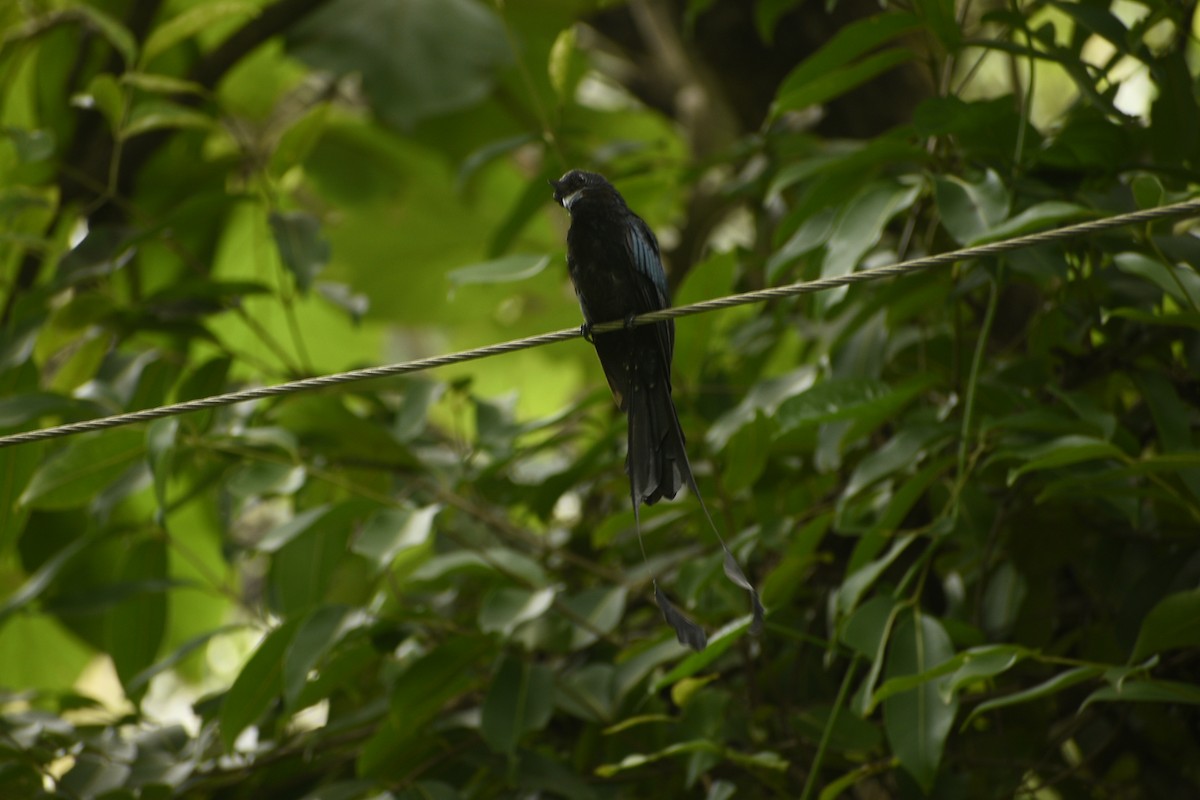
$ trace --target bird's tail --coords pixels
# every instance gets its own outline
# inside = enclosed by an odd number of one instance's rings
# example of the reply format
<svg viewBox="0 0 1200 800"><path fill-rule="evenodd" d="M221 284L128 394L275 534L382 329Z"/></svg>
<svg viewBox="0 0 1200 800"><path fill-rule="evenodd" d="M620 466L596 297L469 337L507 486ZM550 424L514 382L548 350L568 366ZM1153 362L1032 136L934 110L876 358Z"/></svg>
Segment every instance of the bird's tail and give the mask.
<svg viewBox="0 0 1200 800"><path fill-rule="evenodd" d="M750 594L753 614L751 632L756 634L762 630L765 613L757 592L736 561L712 519L696 484L686 452L685 441L671 394L671 388L657 369L639 370L635 361L628 399L628 445L626 467L629 477L638 538L641 544L639 512L641 503L651 505L663 498L674 499L682 485L687 485L699 502L705 517L724 551L724 572L729 579ZM657 602L666 620L674 629L680 642L698 651L705 647L707 638L703 630L675 607L659 589L655 581L654 589Z"/></svg>

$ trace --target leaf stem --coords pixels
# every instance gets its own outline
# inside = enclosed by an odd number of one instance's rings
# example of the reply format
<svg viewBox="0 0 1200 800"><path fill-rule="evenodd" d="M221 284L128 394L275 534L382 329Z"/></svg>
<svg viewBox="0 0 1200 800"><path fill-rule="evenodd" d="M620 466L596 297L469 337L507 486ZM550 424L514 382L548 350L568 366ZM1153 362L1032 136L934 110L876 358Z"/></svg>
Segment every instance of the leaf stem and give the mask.
<svg viewBox="0 0 1200 800"><path fill-rule="evenodd" d="M840 710L844 706L849 687L854 678L861 656L856 655L848 666L829 716L822 733L816 754L810 766L800 800L810 800L815 789L816 780Z"/></svg>

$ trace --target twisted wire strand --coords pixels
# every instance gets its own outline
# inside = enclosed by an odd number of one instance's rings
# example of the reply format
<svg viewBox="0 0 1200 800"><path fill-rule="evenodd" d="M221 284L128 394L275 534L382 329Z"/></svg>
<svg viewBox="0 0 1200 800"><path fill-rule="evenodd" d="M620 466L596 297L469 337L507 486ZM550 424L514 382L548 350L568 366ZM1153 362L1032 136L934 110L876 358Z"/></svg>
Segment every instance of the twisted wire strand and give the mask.
<svg viewBox="0 0 1200 800"><path fill-rule="evenodd" d="M1200 215L1200 197L1179 203L1108 217L846 274L720 297L688 305L673 307L636 316L629 321L612 321L594 325L591 330L596 334L743 305L796 296L897 276L920 270L1006 253L1025 248L1158 220ZM438 356L314 377L268 386L248 389L147 409L72 423L0 437L1 448L160 419L197 411L377 378L393 377L542 346L581 337L580 328L569 328Z"/></svg>

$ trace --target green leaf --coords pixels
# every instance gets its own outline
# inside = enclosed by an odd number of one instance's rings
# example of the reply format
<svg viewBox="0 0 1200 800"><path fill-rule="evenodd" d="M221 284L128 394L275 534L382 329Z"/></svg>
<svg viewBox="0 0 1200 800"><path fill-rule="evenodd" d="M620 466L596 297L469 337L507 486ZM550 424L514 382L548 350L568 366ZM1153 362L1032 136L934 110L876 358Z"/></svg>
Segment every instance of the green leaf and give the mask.
<svg viewBox="0 0 1200 800"><path fill-rule="evenodd" d="M23 163L33 163L43 161L53 155L55 147L55 138L52 131L41 129L8 128L0 128L0 132L6 135L13 143L18 160Z"/></svg>
<svg viewBox="0 0 1200 800"><path fill-rule="evenodd" d="M277 551L313 526L331 512L332 506L328 504L322 504L297 514L287 521L273 528L257 542L257 549L262 552L272 553Z"/></svg>
<svg viewBox="0 0 1200 800"><path fill-rule="evenodd" d="M271 461L244 461L232 470L226 481L226 488L233 496L247 498L268 495L292 495L304 485L307 477L307 471L303 465L283 463Z"/></svg>
<svg viewBox="0 0 1200 800"><path fill-rule="evenodd" d="M126 65L132 64L137 56L137 43L135 37L122 22L100 9L86 4L77 4L37 19L31 20L29 25L40 27L53 25L55 18L68 19L77 19L107 40L122 58Z"/></svg>
<svg viewBox="0 0 1200 800"><path fill-rule="evenodd" d="M774 416L782 403L787 399L803 393L813 387L816 374L812 368L801 368L779 376L758 381L745 395L736 407L722 415L709 427L706 438L711 448L718 451L725 448L731 438L742 426L752 423L760 413L766 416Z"/></svg>
<svg viewBox="0 0 1200 800"><path fill-rule="evenodd" d="M149 93L170 95L183 94L203 95L208 91L201 85L195 82L167 75L132 71L123 73L119 79L121 83Z"/></svg>
<svg viewBox="0 0 1200 800"><path fill-rule="evenodd" d="M845 578L837 592L837 609L839 616L844 616L853 611L862 595L878 578L918 537L914 534L907 534L896 539L887 553L881 558L871 562L856 570Z"/></svg>
<svg viewBox="0 0 1200 800"><path fill-rule="evenodd" d="M1178 648L1188 648L1200 646L1200 588L1170 595L1159 601L1143 620L1137 639L1130 657L1130 663L1139 663L1149 656Z"/></svg>
<svg viewBox="0 0 1200 800"><path fill-rule="evenodd" d="M801 257L814 251L826 244L833 233L838 215L834 209L826 208L806 218L782 246L771 255L766 264L768 279L773 283L781 278L785 268Z"/></svg>
<svg viewBox="0 0 1200 800"><path fill-rule="evenodd" d="M844 27L827 43L790 72L780 85L772 111L773 116L785 110L807 107L838 95L890 67L911 57L906 51L892 50L875 54L856 65L852 64L854 60L884 43L919 28L921 23L914 15L905 13L875 15ZM887 63L899 57L899 61Z"/></svg>
<svg viewBox="0 0 1200 800"><path fill-rule="evenodd" d="M934 194L944 227L958 243L964 245L983 235L1008 218L1010 199L1008 191L994 171L989 169L982 180L976 183L970 183L956 176L938 176L934 182Z"/></svg>
<svg viewBox="0 0 1200 800"><path fill-rule="evenodd" d="M736 493L753 486L765 471L771 444L774 438L775 426L769 418L758 411L752 421L742 426L728 442L724 450L725 467L723 472L726 492Z"/></svg>
<svg viewBox="0 0 1200 800"><path fill-rule="evenodd" d="M1195 270L1172 264L1168 264L1140 253L1126 252L1113 256L1113 262L1120 271L1139 277L1152 283L1186 307L1193 310L1200 309L1200 277Z"/></svg>
<svg viewBox="0 0 1200 800"><path fill-rule="evenodd" d="M476 683L475 670L487 647L485 639L460 637L446 640L416 660L396 678L389 701L392 715L403 738L420 735L428 722L451 700L470 690Z"/></svg>
<svg viewBox="0 0 1200 800"><path fill-rule="evenodd" d="M148 132L159 130L188 129L207 130L215 126L214 120L207 114L160 100L137 105L131 113L128 122L121 126L118 135L124 141Z"/></svg>
<svg viewBox="0 0 1200 800"><path fill-rule="evenodd" d="M282 263L293 275L301 292L306 292L329 261L331 248L328 240L322 237L320 222L312 215L302 211L280 212L272 211L269 220Z"/></svg>
<svg viewBox="0 0 1200 800"><path fill-rule="evenodd" d="M458 192L465 191L472 180L484 167L511 153L521 147L537 140L537 137L530 133L524 133L486 143L468 155L462 162L456 176L455 185Z"/></svg>
<svg viewBox="0 0 1200 800"><path fill-rule="evenodd" d="M937 96L924 99L913 112L913 124L921 136L954 136L964 152L969 152L978 157L986 157L1007 163L1017 147L1018 137L1023 137L1025 149L1037 148L1041 140L1039 133L1027 120L1023 120L1014 112L1010 96L990 100L966 102L955 96Z"/></svg>
<svg viewBox="0 0 1200 800"><path fill-rule="evenodd" d="M64 567L68 564L87 546L91 545L97 538L93 535L83 535L73 539L66 545L58 549L14 592L0 606L0 623L4 622L14 613L24 608L38 598L58 576Z"/></svg>
<svg viewBox="0 0 1200 800"><path fill-rule="evenodd" d="M1000 224L992 228L986 233L972 240L967 244L975 246L1017 237L1058 226L1066 223L1093 218L1096 212L1078 204L1061 201L1047 201L1033 206Z"/></svg>
<svg viewBox="0 0 1200 800"><path fill-rule="evenodd" d="M113 759L100 756L91 752L82 752L74 759L69 769L56 783L60 791L70 797L86 797L91 798L103 796L108 800L132 800L132 793L122 796L117 790L126 782L130 771L128 766Z"/></svg>
<svg viewBox="0 0 1200 800"><path fill-rule="evenodd" d="M282 683L285 702L289 710L298 710L296 702L308 683L310 673L317 668L330 652L351 633L362 629L370 623L371 619L363 610L339 606L321 606L305 617L288 646L285 654Z"/></svg>
<svg viewBox="0 0 1200 800"><path fill-rule="evenodd" d="M175 451L179 425L179 417L171 417L154 421L146 429L146 453L154 480L156 498L159 506L160 522L168 504L168 488Z"/></svg>
<svg viewBox="0 0 1200 800"><path fill-rule="evenodd" d="M987 712L1036 700L1040 700L1054 695L1080 683L1096 679L1104 673L1104 668L1097 666L1079 666L1065 671L1042 683L1025 690L987 701L974 708L963 723L963 728L976 717Z"/></svg>
<svg viewBox="0 0 1200 800"><path fill-rule="evenodd" d="M888 395L892 389L881 381L862 378L835 378L825 380L806 390L785 400L779 407L776 417L782 430L787 431L803 425L810 425L852 418L868 405Z"/></svg>
<svg viewBox="0 0 1200 800"><path fill-rule="evenodd" d="M620 585L611 587L596 587L562 599L562 607L574 613L574 617L568 617L574 627L570 647L573 650L585 648L597 641L598 636L610 633L618 626L624 613L627 596L627 589ZM583 620L589 623L586 627L575 620Z"/></svg>
<svg viewBox="0 0 1200 800"><path fill-rule="evenodd" d="M853 497L875 482L898 472L903 472L919 464L927 447L947 435L947 431L940 426L924 425L912 425L901 429L883 445L867 455L857 464L842 492L843 500Z"/></svg>
<svg viewBox="0 0 1200 800"><path fill-rule="evenodd" d="M94 75L85 91L71 97L71 105L81 108L94 109L103 115L109 126L110 130L115 137L124 123L125 109L124 94L114 75L104 73Z"/></svg>
<svg viewBox="0 0 1200 800"><path fill-rule="evenodd" d="M740 753L706 739L694 739L673 744L653 753L637 753L626 756L618 763L601 765L594 771L601 777L608 778L625 771L642 767L668 758L699 753L711 754L742 765L778 771L785 771L790 764L774 752L767 751L751 754Z"/></svg>
<svg viewBox="0 0 1200 800"><path fill-rule="evenodd" d="M497 753L513 756L522 737L528 732L541 730L550 719L553 708L553 674L547 665L530 664L509 655L502 661L494 677L482 707L480 730L486 743Z"/></svg>
<svg viewBox="0 0 1200 800"><path fill-rule="evenodd" d="M550 49L547 69L550 83L556 94L560 105L566 105L573 101L576 89L588 69L587 58L578 46L576 26L572 25L559 32Z"/></svg>
<svg viewBox="0 0 1200 800"><path fill-rule="evenodd" d="M951 677L940 684L944 699L959 692L963 688L1005 672L1021 660L1029 656L1030 652L1025 648L1014 645L990 645L973 648L961 653L961 664Z"/></svg>
<svg viewBox="0 0 1200 800"><path fill-rule="evenodd" d="M109 611L107 615L107 648L122 683L135 701L139 698L138 693L130 690L130 682L154 663L167 631L168 554L165 540L156 537L140 539L126 552L117 576L117 581L135 583L143 582L156 587L148 591L137 592Z"/></svg>
<svg viewBox="0 0 1200 800"><path fill-rule="evenodd" d="M1121 53L1137 55L1129 49L1129 32L1120 19L1105 7L1055 0L1051 0L1051 6L1074 19L1086 29L1108 41Z"/></svg>
<svg viewBox="0 0 1200 800"><path fill-rule="evenodd" d="M1158 703L1200 705L1200 688L1193 684L1173 681L1132 679L1123 682L1117 686L1109 685L1101 687L1088 696L1078 709L1082 711L1095 702L1153 702Z"/></svg>
<svg viewBox="0 0 1200 800"><path fill-rule="evenodd" d="M271 704L283 692L283 676L287 650L300 623L299 619L293 619L270 631L241 670L222 700L218 717L219 727L219 737L226 752L232 751L235 742L242 731L261 718Z"/></svg>
<svg viewBox="0 0 1200 800"><path fill-rule="evenodd" d="M1134 196L1138 209L1154 208L1165 204L1165 190L1157 176L1150 174L1139 174L1134 177L1130 184L1130 188Z"/></svg>
<svg viewBox="0 0 1200 800"><path fill-rule="evenodd" d="M1118 447L1106 441L1083 435L1068 435L1012 453L1025 459L1025 464L1008 472L1007 483L1011 487L1022 475L1041 470L1054 469L1083 462L1101 459L1127 460L1123 451Z"/></svg>
<svg viewBox="0 0 1200 800"><path fill-rule="evenodd" d="M930 682L949 675L959 669L963 661L963 654L958 655L919 673L890 678L874 691L869 702L864 709L869 714L881 703L892 697L923 687ZM950 703L955 700L953 693L944 690L944 682L939 682L940 691L939 696L943 703Z"/></svg>
<svg viewBox="0 0 1200 800"><path fill-rule="evenodd" d="M860 605L841 623L839 637L840 641L873 663L882 652L887 636L893 625L897 604L892 597L885 595L876 595Z"/></svg>
<svg viewBox="0 0 1200 800"><path fill-rule="evenodd" d="M124 683L126 691L133 695L142 695L154 677L165 671L174 669L189 656L208 645L213 639L228 634L244 630L246 625L232 624L211 629L188 640L174 650L171 654L149 666Z"/></svg>
<svg viewBox="0 0 1200 800"><path fill-rule="evenodd" d="M555 702L557 707L566 713L586 721L604 724L610 723L615 717L617 698L616 671L612 665L603 663L590 663L558 676L555 687ZM675 645L673 637L668 644Z"/></svg>
<svg viewBox="0 0 1200 800"><path fill-rule="evenodd" d="M391 429L392 436L399 442L408 442L416 438L425 430L428 413L433 406L444 395L446 384L417 379L405 382L403 398Z"/></svg>
<svg viewBox="0 0 1200 800"><path fill-rule="evenodd" d="M772 107L772 116L777 117L788 110L800 110L823 103L841 96L881 74L913 59L916 55L908 48L892 48L872 55L855 64L836 68L802 85L779 93Z"/></svg>
<svg viewBox="0 0 1200 800"><path fill-rule="evenodd" d="M44 457L44 445L39 442L0 450L0 553L9 552L9 546L20 536L30 512L29 508L18 501Z"/></svg>
<svg viewBox="0 0 1200 800"><path fill-rule="evenodd" d="M1150 110L1150 121L1147 132L1155 159L1161 163L1195 163L1200 156L1200 140L1190 136L1179 135L1179 131L1200 129L1200 107L1197 103L1191 66L1183 48L1172 48L1153 60L1153 72L1157 91Z"/></svg>
<svg viewBox="0 0 1200 800"><path fill-rule="evenodd" d="M988 578L982 601L982 621L984 629L995 636L1006 632L1015 624L1028 591L1028 586L1024 577L1011 562L1006 561L998 565Z"/></svg>
<svg viewBox="0 0 1200 800"><path fill-rule="evenodd" d="M805 0L758 0L755 4L755 23L759 36L763 42L770 44L773 42L775 30L780 19L798 7Z"/></svg>
<svg viewBox="0 0 1200 800"><path fill-rule="evenodd" d="M747 615L725 625L710 637L705 649L690 654L674 668L655 682L653 690L656 692L681 680L691 677L717 660L745 635L752 621L752 615Z"/></svg>
<svg viewBox="0 0 1200 800"><path fill-rule="evenodd" d="M287 46L292 55L312 67L339 75L361 74L363 86L376 111L386 123L406 131L419 121L470 106L484 98L513 58L501 19L489 7L471 0L333 0L288 29Z"/></svg>
<svg viewBox="0 0 1200 800"><path fill-rule="evenodd" d="M839 211L838 220L830 236L821 269L821 278L848 274L856 269L860 261L881 239L887 223L898 214L909 208L920 194L920 187L888 180L870 183ZM826 307L845 294L844 288L820 295L822 304Z"/></svg>
<svg viewBox="0 0 1200 800"><path fill-rule="evenodd" d="M368 520L352 543L351 549L371 561L378 572L387 569L401 551L424 544L428 541L433 530L433 522L442 507L438 504L418 508L384 509L377 512Z"/></svg>
<svg viewBox="0 0 1200 800"><path fill-rule="evenodd" d="M189 8L160 24L150 33L145 42L141 60L141 64L146 64L165 51L219 23L234 17L243 18L256 16L261 11L255 4L244 0L213 0Z"/></svg>
<svg viewBox="0 0 1200 800"><path fill-rule="evenodd" d="M1133 377L1149 409L1156 427L1161 448L1166 455L1157 457L1142 457L1135 466L1139 469L1154 470L1165 459L1178 459L1176 474L1194 500L1200 502L1200 468L1200 452L1191 433L1191 406L1184 402L1177 387L1162 374L1147 371Z"/></svg>
<svg viewBox="0 0 1200 800"><path fill-rule="evenodd" d="M893 754L927 794L932 787L937 775L945 743L957 711L957 697L952 697L948 703L929 682L923 682L915 688L888 698L883 703L885 729ZM939 620L917 612L901 618L892 636L885 675L889 679L931 672L954 657L954 648Z"/></svg>
<svg viewBox="0 0 1200 800"><path fill-rule="evenodd" d="M441 583L453 576L464 574L474 574L484 576L500 575L506 578L519 581L529 586L543 587L549 582L546 572L539 564L521 553L506 548L494 547L475 552L452 552L432 558L411 576L414 581Z"/></svg>
<svg viewBox="0 0 1200 800"><path fill-rule="evenodd" d="M928 29L933 31L944 48L951 53L956 52L961 45L963 36L956 14L956 5L955 0L916 0L915 7Z"/></svg>
<svg viewBox="0 0 1200 800"><path fill-rule="evenodd" d="M278 612L289 615L305 612L325 601L332 579L345 558L349 539L359 519L367 513L372 504L361 501L347 501L328 508L322 507L321 513L288 537L286 543L277 545L283 535L275 536L272 531L272 546L279 546L270 562L269 571L270 598L273 606Z"/></svg>
<svg viewBox="0 0 1200 800"><path fill-rule="evenodd" d="M144 435L139 431L125 429L77 437L43 463L33 476L18 501L27 507L42 509L63 509L85 505L101 490L113 482L145 454Z"/></svg>
<svg viewBox="0 0 1200 800"><path fill-rule="evenodd" d="M64 395L47 392L31 392L0 399L0 429L23 427L43 416L73 415L77 414L91 416L99 415L99 407Z"/></svg>
<svg viewBox="0 0 1200 800"><path fill-rule="evenodd" d="M315 281L314 286L317 293L329 303L345 312L355 324L359 324L370 309L370 301L367 295L356 291L346 284L328 281Z"/></svg>
<svg viewBox="0 0 1200 800"><path fill-rule="evenodd" d="M509 587L496 587L489 592L482 601L479 616L479 628L486 633L499 633L507 639L517 627L525 622L538 618L553 604L555 590L549 587L537 590Z"/></svg>
<svg viewBox="0 0 1200 800"><path fill-rule="evenodd" d="M550 262L550 257L546 255L526 254L517 254L460 268L447 273L447 278L454 287L475 284L485 285L525 280L541 273Z"/></svg>

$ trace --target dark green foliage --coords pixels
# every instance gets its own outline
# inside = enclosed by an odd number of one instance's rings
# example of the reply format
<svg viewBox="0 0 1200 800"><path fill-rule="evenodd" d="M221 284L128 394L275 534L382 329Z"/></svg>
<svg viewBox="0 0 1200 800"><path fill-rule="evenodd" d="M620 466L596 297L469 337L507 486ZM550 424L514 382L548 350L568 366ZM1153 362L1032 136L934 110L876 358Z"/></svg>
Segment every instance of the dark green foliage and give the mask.
<svg viewBox="0 0 1200 800"><path fill-rule="evenodd" d="M1160 798L1200 795L1200 250L1194 221L1162 222L778 303L687 318L677 324L675 393L701 490L768 609L766 633L756 639L693 497L655 506L642 516L650 567L643 566L621 467L624 431L590 347L573 342L416 377L286 397L0 452L0 796L85 798L912 797ZM845 17L849 5L770 0L656 4L659 40L646 41L647 19L613 4L396 0L90 4L74 0L0 7L0 432L20 431L352 367L431 354L579 324L562 261L566 221L545 182L573 166L603 171L662 237L677 303L824 276L1183 199L1197 189L1195 10L1185 3L914 3ZM674 599L711 634L697 654L676 644L654 601L650 575L670 574ZM729 50L762 52L735 75L710 68L715 30ZM736 86L775 98L748 130ZM805 49L799 31L834 28L840 31ZM815 103L842 109L816 127Z"/></svg>

